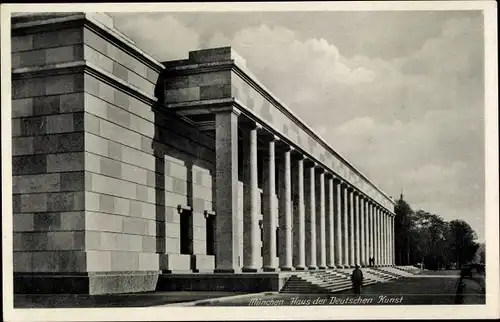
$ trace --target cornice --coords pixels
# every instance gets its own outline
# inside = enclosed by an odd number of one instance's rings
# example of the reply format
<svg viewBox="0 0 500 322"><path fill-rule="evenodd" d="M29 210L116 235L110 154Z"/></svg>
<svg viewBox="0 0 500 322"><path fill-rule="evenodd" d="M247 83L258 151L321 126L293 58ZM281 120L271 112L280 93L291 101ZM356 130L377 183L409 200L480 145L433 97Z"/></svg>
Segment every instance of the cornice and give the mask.
<svg viewBox="0 0 500 322"><path fill-rule="evenodd" d="M113 87L118 88L137 99L147 104L154 106L158 104L157 98L151 95L108 72L85 60L71 62L54 64L41 66L18 68L12 70L12 79L20 79L51 76L69 74L81 73L91 75L103 82Z"/></svg>
<svg viewBox="0 0 500 322"><path fill-rule="evenodd" d="M12 23L12 35L54 30L81 27L85 27L93 31L111 43L115 45L125 52L137 59L152 69L158 72L162 71L165 67L160 62L149 55L136 46L132 41L127 38L117 30L106 25L95 19L91 13L71 13L71 14L45 19L23 22Z"/></svg>

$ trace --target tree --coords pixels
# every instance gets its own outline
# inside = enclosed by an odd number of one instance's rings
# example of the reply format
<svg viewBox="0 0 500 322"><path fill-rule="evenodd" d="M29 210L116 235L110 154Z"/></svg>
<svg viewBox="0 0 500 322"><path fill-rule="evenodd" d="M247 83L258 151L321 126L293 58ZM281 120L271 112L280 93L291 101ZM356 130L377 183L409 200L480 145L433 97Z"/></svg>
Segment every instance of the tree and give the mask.
<svg viewBox="0 0 500 322"><path fill-rule="evenodd" d="M407 202L403 198L402 193L400 198L397 202L395 208L395 218L394 225L395 235L396 265L409 265L411 262L411 252L410 248L411 244L411 233L413 225L413 211Z"/></svg>
<svg viewBox="0 0 500 322"><path fill-rule="evenodd" d="M454 220L450 222L450 252L454 259L455 258L458 265L462 265L466 263L474 260L477 251L479 247L479 244L475 242L477 238L476 234L469 224L462 220Z"/></svg>
<svg viewBox="0 0 500 322"><path fill-rule="evenodd" d="M402 193L400 198L397 202L395 208L395 239L396 261L396 265L410 265L419 262L423 263L427 268L434 269L438 269L449 266L452 262L456 262L459 266L474 260L478 256L484 263L484 252L478 251L480 245L475 242L476 234L469 224L462 220L456 220L448 222L438 215L422 210L414 212L408 203L403 198Z"/></svg>

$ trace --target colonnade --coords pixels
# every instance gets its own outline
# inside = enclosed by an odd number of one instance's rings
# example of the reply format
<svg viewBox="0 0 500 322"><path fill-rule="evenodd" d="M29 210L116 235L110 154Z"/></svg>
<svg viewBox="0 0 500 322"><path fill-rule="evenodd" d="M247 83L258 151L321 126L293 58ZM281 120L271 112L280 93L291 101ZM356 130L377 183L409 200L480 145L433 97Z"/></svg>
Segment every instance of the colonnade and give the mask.
<svg viewBox="0 0 500 322"><path fill-rule="evenodd" d="M239 231L238 220L233 214L237 211L238 158L237 147L238 142L239 110L230 108L216 114L216 209L217 213L216 228L216 272L237 272L241 269L245 272L307 270L354 267L355 265L368 266L372 257L376 266L394 265L394 218L393 214L340 177L253 122L246 122L241 143L243 147L243 177L244 195L243 232ZM258 171L262 172L263 208L263 255L262 261L258 260L261 255L259 221L260 217L258 177ZM263 167L259 170L257 161L258 142L264 142L264 147L260 150L264 155ZM239 254L237 243L243 237L243 254ZM240 266L240 255L244 260Z"/></svg>

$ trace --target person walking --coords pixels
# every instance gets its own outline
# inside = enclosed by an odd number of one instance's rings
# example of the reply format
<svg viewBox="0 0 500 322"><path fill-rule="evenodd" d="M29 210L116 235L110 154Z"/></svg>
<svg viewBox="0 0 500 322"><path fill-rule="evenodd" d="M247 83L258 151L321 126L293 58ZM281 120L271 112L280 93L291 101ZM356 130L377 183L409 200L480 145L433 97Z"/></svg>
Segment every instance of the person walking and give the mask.
<svg viewBox="0 0 500 322"><path fill-rule="evenodd" d="M363 274L359 266L357 264L351 275L351 280L353 285L354 291L356 295L360 295L361 293L361 289L363 281Z"/></svg>

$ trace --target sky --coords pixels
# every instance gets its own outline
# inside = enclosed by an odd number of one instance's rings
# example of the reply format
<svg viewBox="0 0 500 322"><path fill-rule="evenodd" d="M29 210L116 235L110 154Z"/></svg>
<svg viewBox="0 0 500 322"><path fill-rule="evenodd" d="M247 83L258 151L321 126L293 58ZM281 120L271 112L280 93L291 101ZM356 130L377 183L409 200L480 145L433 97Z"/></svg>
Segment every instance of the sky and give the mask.
<svg viewBox="0 0 500 322"><path fill-rule="evenodd" d="M133 39L139 47L160 61L187 58L189 50L231 45L246 61L248 69L288 107L335 149L387 194L397 199L403 190L405 199L414 210L424 210L438 215L446 220L463 219L471 225L481 242L485 239L484 188L484 42L482 13L478 11L324 11L320 12L192 12L110 13L115 21L115 27Z"/></svg>

